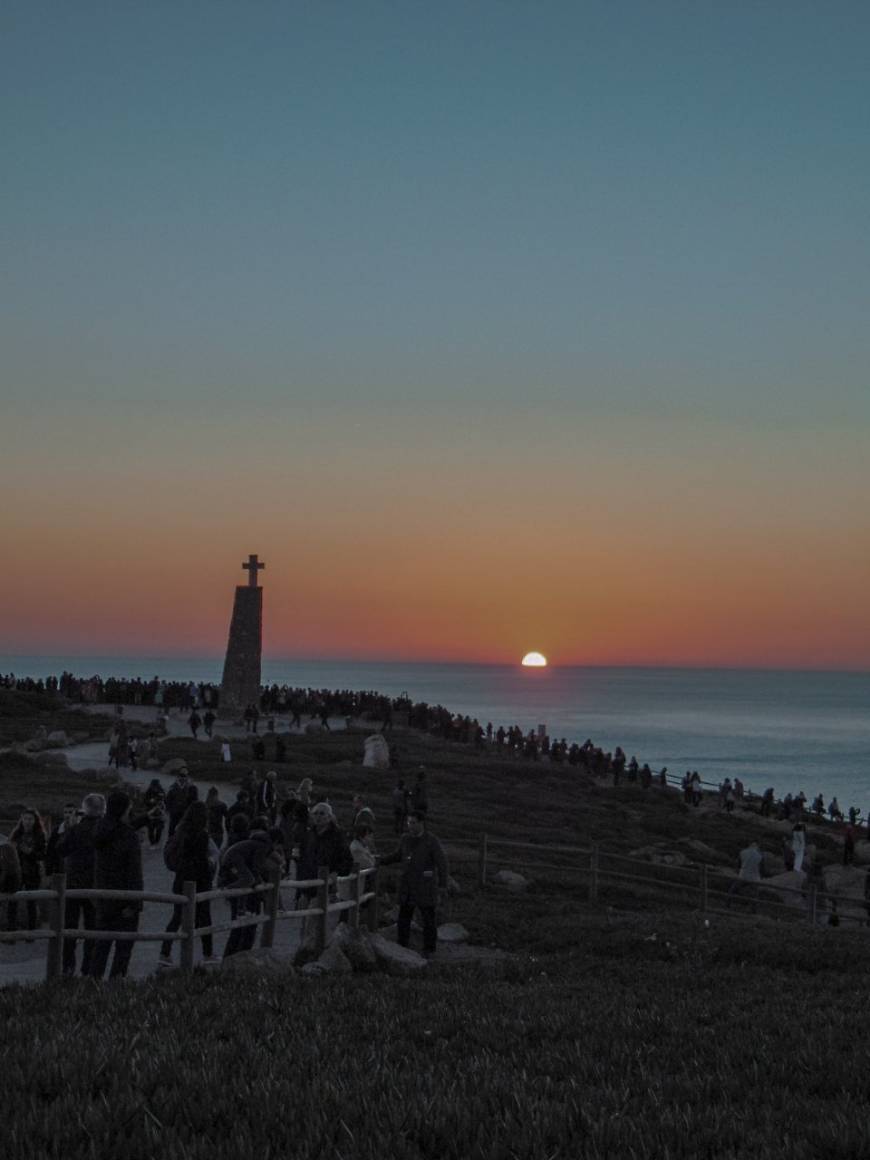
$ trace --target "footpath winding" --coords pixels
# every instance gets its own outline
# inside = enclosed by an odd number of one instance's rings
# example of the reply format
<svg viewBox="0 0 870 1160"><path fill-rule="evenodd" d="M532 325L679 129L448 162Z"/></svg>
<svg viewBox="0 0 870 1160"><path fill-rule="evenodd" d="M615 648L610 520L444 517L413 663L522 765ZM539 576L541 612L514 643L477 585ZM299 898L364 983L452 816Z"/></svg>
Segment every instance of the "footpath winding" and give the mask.
<svg viewBox="0 0 870 1160"><path fill-rule="evenodd" d="M0 943L0 985L40 982L45 979L47 943L43 940L27 943L20 940L14 944ZM76 744L57 751L64 754L71 770L108 769L108 747L105 741ZM173 875L164 865L162 847L153 851L145 840L142 849L144 890L171 892ZM135 943L128 974L132 978L144 978L158 971L159 941ZM278 921L273 949L276 954L292 956L300 945L301 923L296 921ZM169 904L144 903L139 930L153 932L164 930L172 912ZM230 805L235 799L238 787L224 782L203 782L194 780L202 800L211 785L216 785L223 801ZM134 770L128 768L123 771L123 781L144 789L155 776L160 776L158 769ZM156 710L145 706L125 706L125 719L150 723L155 720ZM170 717L167 722L167 737L191 737L184 717ZM244 727L220 724L220 734L231 741L245 738ZM229 917L226 903L212 902L212 920L217 922ZM295 906L295 893L291 886L282 892L282 903L288 910ZM228 934L215 935L215 955L221 955ZM195 964L202 960L202 949L198 939L195 951ZM173 949L174 961L178 963L180 948L176 944ZM280 732L287 732L290 724L281 721ZM80 941L77 949L79 962L83 945ZM335 723L337 728L344 727L344 720ZM162 777L162 781L168 786L168 778Z"/></svg>

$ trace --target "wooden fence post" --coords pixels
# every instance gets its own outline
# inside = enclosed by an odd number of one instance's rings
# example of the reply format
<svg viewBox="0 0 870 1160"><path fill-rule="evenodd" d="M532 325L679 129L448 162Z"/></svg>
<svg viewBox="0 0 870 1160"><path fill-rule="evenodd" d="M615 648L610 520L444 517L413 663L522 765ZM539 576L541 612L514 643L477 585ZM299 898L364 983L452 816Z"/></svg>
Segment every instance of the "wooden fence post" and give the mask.
<svg viewBox="0 0 870 1160"><path fill-rule="evenodd" d="M706 863L701 866L701 882L700 884L701 898L700 904L702 913L706 912L708 908L709 872L709 867Z"/></svg>
<svg viewBox="0 0 870 1160"><path fill-rule="evenodd" d="M487 871L488 837L484 832L481 837L479 853L479 884L482 889L486 886Z"/></svg>
<svg viewBox="0 0 870 1160"><path fill-rule="evenodd" d="M599 847L598 843L592 843L590 851L590 869L589 892L589 901L594 903L598 901L599 885Z"/></svg>
<svg viewBox="0 0 870 1160"><path fill-rule="evenodd" d="M266 902L268 921L263 925L260 943L260 947L269 949L273 946L279 906L281 876L279 868L275 867L272 874L272 888L266 895Z"/></svg>
<svg viewBox="0 0 870 1160"><path fill-rule="evenodd" d="M46 976L47 980L60 978L62 971L63 932L65 923L66 874L54 874L51 880L51 889L55 891L56 897L51 904L50 923L54 938L49 941L46 966Z"/></svg>
<svg viewBox="0 0 870 1160"><path fill-rule="evenodd" d="M378 869L366 879L372 896L368 904L367 925L370 932L377 933L379 922L378 885Z"/></svg>
<svg viewBox="0 0 870 1160"><path fill-rule="evenodd" d="M182 911L182 927L185 937L181 942L181 967L184 971L193 969L194 951L194 933L196 926L196 882L186 881L183 884L183 893L186 899Z"/></svg>
<svg viewBox="0 0 870 1160"><path fill-rule="evenodd" d="M322 880L322 884L317 890L318 905L322 910L322 914L316 918L316 948L318 955L324 950L328 937L329 915L329 868L325 866L318 868L317 875Z"/></svg>
<svg viewBox="0 0 870 1160"><path fill-rule="evenodd" d="M355 929L359 929L360 923L361 897L362 897L364 880L361 876L359 867L357 867L354 888L355 905L351 912L350 925Z"/></svg>

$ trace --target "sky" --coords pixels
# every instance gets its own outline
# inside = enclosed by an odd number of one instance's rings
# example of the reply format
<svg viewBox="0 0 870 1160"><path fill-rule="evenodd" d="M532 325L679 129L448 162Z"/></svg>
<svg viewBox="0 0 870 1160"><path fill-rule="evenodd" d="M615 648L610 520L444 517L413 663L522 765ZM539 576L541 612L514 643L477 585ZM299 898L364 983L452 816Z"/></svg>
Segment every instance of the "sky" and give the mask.
<svg viewBox="0 0 870 1160"><path fill-rule="evenodd" d="M234 586L249 552L264 560L264 647L268 656L508 662L539 648L556 664L666 664L870 669L870 272L867 48L870 10L865 3L744 0L730 5L669 0L401 2L7 0L0 17L0 125L5 163L0 195L0 471L3 566L0 570L0 648L7 653L219 654L225 645Z"/></svg>

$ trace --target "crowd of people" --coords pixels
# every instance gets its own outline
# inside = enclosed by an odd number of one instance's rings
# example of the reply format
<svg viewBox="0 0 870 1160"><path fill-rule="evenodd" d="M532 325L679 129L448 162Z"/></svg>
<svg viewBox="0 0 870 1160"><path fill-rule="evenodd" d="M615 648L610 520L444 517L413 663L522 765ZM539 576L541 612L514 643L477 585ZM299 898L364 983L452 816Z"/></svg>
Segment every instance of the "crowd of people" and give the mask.
<svg viewBox="0 0 870 1160"><path fill-rule="evenodd" d="M279 878L291 884L298 905L308 905L315 888L292 884L314 881L325 867L338 894L349 887L341 878L379 865L401 864L397 932L399 944L408 946L414 910L419 908L423 927L423 952L436 952L436 904L447 883L447 862L440 841L426 829L428 793L425 770L419 770L410 789L400 778L392 794L393 830L399 841L392 853L380 855L375 844L376 814L360 795L355 795L343 825L328 799L317 800L311 778L305 778L280 801L274 770L249 775L229 806L222 800L217 787L211 787L202 801L185 765L179 759L171 786L154 777L138 801L122 790L88 794L79 806L68 803L50 833L36 810L23 810L7 842L0 845L0 894L14 895L6 905L6 930L19 931L23 917L25 942L40 923L38 902L15 899L14 893L40 889L53 874L64 873L68 890L90 889L124 891L143 891L142 843L161 851L176 894L183 894L185 883L194 882L198 895L216 888L250 889L250 893L228 898L231 920L260 915L264 893L254 888ZM102 978L114 946L109 977L126 975L134 944L132 940L90 940L65 937L62 955L62 973ZM67 899L64 928L126 932L137 931L143 903L135 901ZM232 927L223 952L223 959L254 946L256 923ZM175 904L160 950L159 967L171 966L174 937L182 925L183 907ZM212 926L210 901L196 901L196 928ZM201 935L204 964L218 963L212 933ZM77 943L83 950L77 962Z"/></svg>

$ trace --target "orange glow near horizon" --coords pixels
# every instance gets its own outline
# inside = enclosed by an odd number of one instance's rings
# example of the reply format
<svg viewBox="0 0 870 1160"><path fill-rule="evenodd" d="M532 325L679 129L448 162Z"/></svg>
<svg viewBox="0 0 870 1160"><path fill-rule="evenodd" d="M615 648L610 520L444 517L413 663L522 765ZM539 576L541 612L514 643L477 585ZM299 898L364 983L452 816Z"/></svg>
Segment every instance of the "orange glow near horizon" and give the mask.
<svg viewBox="0 0 870 1160"><path fill-rule="evenodd" d="M31 440L8 464L29 482L3 516L9 550L0 577L0 639L7 654L220 655L225 648L234 586L247 582L240 564L253 551L264 561L264 650L267 657L516 663L533 639L551 664L724 666L870 669L870 621L866 609L870 562L865 507L854 503L863 469L858 454L834 460L817 434L796 448L745 436L740 470L735 472L730 432L706 437L701 455L690 452L699 437L683 430L620 436L622 444L588 433L581 453L552 426L546 455L529 464L524 426L499 432L499 443L482 441L477 455L451 458L448 434L433 420L417 441L383 419L386 432L363 426L364 451L340 424L317 435L330 452L319 460L301 439L291 455L267 425L227 456L212 449L218 435L177 424L154 444L128 445L123 464L99 458L112 430L84 433L85 457ZM178 470L155 470L168 459L178 461ZM238 467L245 454L252 456L247 474Z"/></svg>

